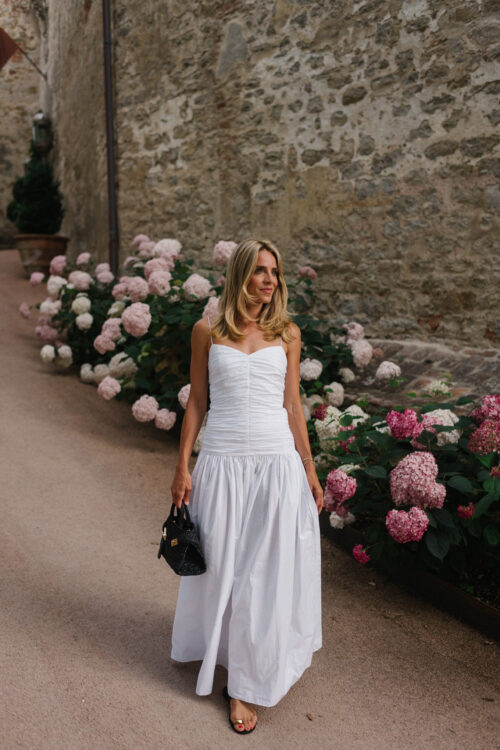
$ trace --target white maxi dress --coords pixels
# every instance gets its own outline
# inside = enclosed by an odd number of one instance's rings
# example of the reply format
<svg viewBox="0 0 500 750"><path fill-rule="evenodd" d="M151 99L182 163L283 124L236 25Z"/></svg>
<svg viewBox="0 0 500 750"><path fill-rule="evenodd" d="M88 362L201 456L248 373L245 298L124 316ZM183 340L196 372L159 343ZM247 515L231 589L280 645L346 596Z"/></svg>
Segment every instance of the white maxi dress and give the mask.
<svg viewBox="0 0 500 750"><path fill-rule="evenodd" d="M281 341L279 345L271 344L249 354L228 345L212 344L209 350L208 373L210 389L210 404L202 444L193 473L189 507L191 518L198 528L207 566L204 575L181 577L173 626L171 657L178 662L202 660L196 686L198 696L212 693L215 665L223 665L228 671L228 695L261 706L275 706L311 663L313 653L322 646L320 540L318 513L301 458L296 448L283 403L287 357Z"/></svg>

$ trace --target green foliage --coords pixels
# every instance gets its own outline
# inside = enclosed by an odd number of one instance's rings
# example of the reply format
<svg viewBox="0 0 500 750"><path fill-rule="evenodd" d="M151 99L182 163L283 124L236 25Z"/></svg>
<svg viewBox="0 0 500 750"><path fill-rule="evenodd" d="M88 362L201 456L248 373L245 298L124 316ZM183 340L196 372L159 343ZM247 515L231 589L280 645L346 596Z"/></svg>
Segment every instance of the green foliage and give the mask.
<svg viewBox="0 0 500 750"><path fill-rule="evenodd" d="M15 225L20 233L43 234L55 234L59 231L64 215L64 211L61 194L59 190L59 182L54 181L52 168L50 163L38 156L31 140L30 145L30 158L24 167L24 176L17 178L13 187L13 200L7 205L7 216Z"/></svg>

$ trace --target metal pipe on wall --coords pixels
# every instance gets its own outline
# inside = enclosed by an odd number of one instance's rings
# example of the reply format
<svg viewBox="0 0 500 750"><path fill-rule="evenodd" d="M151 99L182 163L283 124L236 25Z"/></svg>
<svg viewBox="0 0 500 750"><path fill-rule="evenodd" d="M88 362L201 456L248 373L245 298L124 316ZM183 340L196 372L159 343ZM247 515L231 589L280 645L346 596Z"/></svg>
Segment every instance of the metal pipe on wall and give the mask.
<svg viewBox="0 0 500 750"><path fill-rule="evenodd" d="M105 109L107 156L108 217L109 249L109 262L111 270L116 277L118 275L119 255L118 216L117 211L115 165L114 132L112 76L112 50L110 0L102 0L103 16L103 38L105 93Z"/></svg>

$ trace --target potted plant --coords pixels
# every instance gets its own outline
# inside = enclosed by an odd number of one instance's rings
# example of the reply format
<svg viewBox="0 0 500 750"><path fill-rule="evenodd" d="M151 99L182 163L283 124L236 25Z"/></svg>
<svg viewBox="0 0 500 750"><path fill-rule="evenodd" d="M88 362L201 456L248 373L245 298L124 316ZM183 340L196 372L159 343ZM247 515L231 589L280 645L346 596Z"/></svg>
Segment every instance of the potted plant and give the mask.
<svg viewBox="0 0 500 750"><path fill-rule="evenodd" d="M33 138L30 142L30 158L24 165L24 176L17 178L13 187L13 200L8 204L7 215L21 233L13 236L27 276L29 277L33 271L48 272L51 259L56 255L65 254L68 238L57 234L62 222L64 211L61 194L59 190L59 183L54 181L51 164L36 150Z"/></svg>

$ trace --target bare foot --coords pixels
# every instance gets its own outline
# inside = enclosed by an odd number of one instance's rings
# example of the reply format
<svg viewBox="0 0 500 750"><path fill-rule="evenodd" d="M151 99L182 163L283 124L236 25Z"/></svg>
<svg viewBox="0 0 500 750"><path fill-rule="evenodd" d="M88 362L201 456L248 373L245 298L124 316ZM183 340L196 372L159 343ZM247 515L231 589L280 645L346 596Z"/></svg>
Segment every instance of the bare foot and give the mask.
<svg viewBox="0 0 500 750"><path fill-rule="evenodd" d="M257 721L257 714L251 705L238 699L230 698L231 708L230 718L237 731L242 731L242 729L250 730L254 727ZM236 719L242 719L244 724L238 724Z"/></svg>

